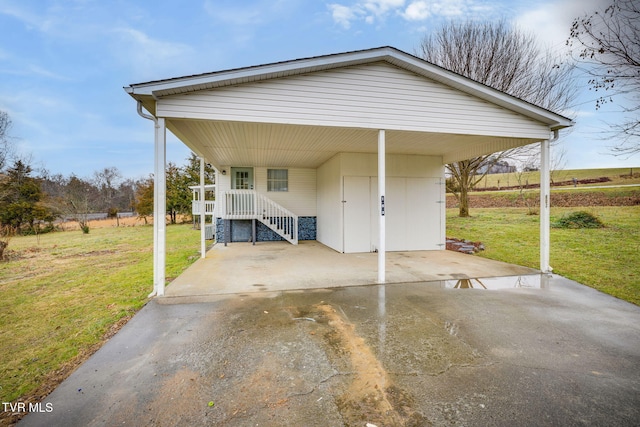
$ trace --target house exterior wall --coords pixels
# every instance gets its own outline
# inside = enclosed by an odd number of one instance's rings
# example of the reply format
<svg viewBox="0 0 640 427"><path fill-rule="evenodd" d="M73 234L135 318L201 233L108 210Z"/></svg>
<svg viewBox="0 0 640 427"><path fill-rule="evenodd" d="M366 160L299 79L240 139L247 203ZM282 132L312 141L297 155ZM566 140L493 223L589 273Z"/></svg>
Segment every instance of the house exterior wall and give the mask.
<svg viewBox="0 0 640 427"><path fill-rule="evenodd" d="M288 192L267 192L267 167L253 167L253 173L255 190L299 216L298 229L298 240L316 240L316 170L307 168L273 168L275 169L288 169ZM251 220L236 220L228 221L226 227L221 218L221 212L216 212L216 235L219 241L224 241L226 236L227 241L236 242L250 241L252 234ZM261 241L272 241L285 240L276 233L263 224L259 222L256 225L256 240ZM221 169L226 171L226 175L218 174L218 199L226 191L231 190L231 166L226 166ZM218 203L216 209L220 208L222 204Z"/></svg>
<svg viewBox="0 0 640 427"><path fill-rule="evenodd" d="M357 252L377 249L378 240L377 211L377 154L340 153L318 168L318 225L317 240L339 252ZM387 181L386 198L387 250L428 250L443 249L445 220L444 199L444 168L439 157L390 154L386 156ZM356 183L361 186L357 191L358 197L357 206L345 204L345 184ZM349 232L348 216L343 209L356 208L355 217L359 219L359 231L354 234ZM362 245L348 240L361 238L370 239ZM361 193L369 192L368 196Z"/></svg>
<svg viewBox="0 0 640 427"><path fill-rule="evenodd" d="M265 195L272 200L289 210L300 216L316 216L316 169L309 169L287 168L285 167L268 169L288 169L288 192L267 192L267 168L257 166L254 170L255 187L258 192Z"/></svg>
<svg viewBox="0 0 640 427"><path fill-rule="evenodd" d="M267 192L267 168L259 167L254 167L254 187L257 192L264 195L294 213L300 216L316 216L316 170L308 168L268 168L271 169L288 169L288 185L289 187L287 192ZM231 166L225 166L221 168L226 171L226 175L218 174L217 188L220 194L231 189Z"/></svg>
<svg viewBox="0 0 640 427"><path fill-rule="evenodd" d="M155 113L160 117L267 123L283 123L304 125L452 133L464 135L485 135L546 139L550 136L548 126L455 89L384 62L373 63L264 81L257 83L249 83L158 99Z"/></svg>

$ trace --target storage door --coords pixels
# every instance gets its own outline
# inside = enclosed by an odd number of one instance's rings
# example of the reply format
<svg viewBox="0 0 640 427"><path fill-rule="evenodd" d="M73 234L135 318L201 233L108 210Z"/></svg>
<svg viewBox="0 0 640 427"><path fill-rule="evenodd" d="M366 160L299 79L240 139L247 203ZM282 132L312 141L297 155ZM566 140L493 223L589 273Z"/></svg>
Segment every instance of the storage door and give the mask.
<svg viewBox="0 0 640 427"><path fill-rule="evenodd" d="M367 252L371 252L371 224L370 177L362 177L344 176L343 181L343 221L344 227L343 240L343 253Z"/></svg>

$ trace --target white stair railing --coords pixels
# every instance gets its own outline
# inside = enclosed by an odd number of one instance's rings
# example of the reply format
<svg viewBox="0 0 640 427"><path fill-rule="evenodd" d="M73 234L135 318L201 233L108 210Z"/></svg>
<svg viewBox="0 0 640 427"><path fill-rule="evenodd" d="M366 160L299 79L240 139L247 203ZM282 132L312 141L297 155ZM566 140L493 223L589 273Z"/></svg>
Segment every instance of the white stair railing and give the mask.
<svg viewBox="0 0 640 427"><path fill-rule="evenodd" d="M205 215L213 215L214 213L215 205L215 201L209 201L205 200ZM199 200L192 200L192 215L200 215L200 211L201 209Z"/></svg>
<svg viewBox="0 0 640 427"><path fill-rule="evenodd" d="M252 190L229 190L223 194L222 219L257 219L279 235L294 245L298 245L298 216L267 197Z"/></svg>

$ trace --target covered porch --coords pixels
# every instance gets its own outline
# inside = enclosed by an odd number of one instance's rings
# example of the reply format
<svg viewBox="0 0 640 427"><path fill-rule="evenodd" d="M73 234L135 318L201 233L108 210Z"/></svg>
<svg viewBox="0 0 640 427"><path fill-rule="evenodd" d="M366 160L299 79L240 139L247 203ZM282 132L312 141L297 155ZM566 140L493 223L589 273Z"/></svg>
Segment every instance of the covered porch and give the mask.
<svg viewBox="0 0 640 427"><path fill-rule="evenodd" d="M363 253L341 254L315 241L302 241L296 246L280 240L279 242L239 243L228 245L217 244L207 252L206 257L198 260L182 274L169 284L161 301L168 303L176 303L212 300L219 299L221 295L317 289L376 284L377 280L377 266L378 258L376 253ZM388 252L386 258L386 284L418 282L455 281L446 285L462 287L482 287L486 280L497 277L513 277L513 287L524 282L517 277L539 276L540 271L529 268L445 250L431 251ZM535 278L526 283L536 283Z"/></svg>

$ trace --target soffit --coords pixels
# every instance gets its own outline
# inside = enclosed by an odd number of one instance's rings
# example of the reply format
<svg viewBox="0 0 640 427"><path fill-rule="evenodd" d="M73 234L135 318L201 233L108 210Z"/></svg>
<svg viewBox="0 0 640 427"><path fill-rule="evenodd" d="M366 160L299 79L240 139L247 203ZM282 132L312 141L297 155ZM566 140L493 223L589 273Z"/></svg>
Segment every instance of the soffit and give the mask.
<svg viewBox="0 0 640 427"><path fill-rule="evenodd" d="M377 153L378 131L370 129L362 129L278 124L176 119L168 119L167 127L192 150L217 167L230 165L239 166L316 168L339 152ZM535 140L452 134L386 130L386 153L391 154L415 154L441 157L445 163L491 153L534 142Z"/></svg>

